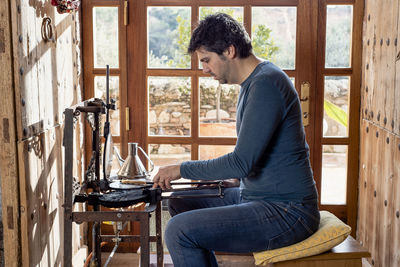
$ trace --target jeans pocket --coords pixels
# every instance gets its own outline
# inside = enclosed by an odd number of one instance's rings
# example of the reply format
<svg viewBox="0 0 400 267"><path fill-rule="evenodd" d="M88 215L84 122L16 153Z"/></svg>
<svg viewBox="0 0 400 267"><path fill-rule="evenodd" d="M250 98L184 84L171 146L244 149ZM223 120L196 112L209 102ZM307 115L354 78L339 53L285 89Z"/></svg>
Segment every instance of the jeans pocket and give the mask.
<svg viewBox="0 0 400 267"><path fill-rule="evenodd" d="M297 243L305 239L310 236L314 232L308 227L307 227L305 222L303 218L299 217L295 223L287 230L280 234L274 237L269 240L268 250L270 250L287 246Z"/></svg>

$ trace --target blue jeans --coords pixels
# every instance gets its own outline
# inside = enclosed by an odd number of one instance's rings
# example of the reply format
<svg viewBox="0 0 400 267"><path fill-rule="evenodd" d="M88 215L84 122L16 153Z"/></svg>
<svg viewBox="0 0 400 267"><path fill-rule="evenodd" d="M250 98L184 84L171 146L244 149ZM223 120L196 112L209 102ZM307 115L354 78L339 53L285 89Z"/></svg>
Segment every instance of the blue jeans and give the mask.
<svg viewBox="0 0 400 267"><path fill-rule="evenodd" d="M213 251L240 253L247 253L273 249L290 245L304 240L316 231L319 225L319 214L317 200L305 201L301 203L291 202L247 201L242 201L240 195L239 188L226 188L224 198L169 199L169 210L172 217L167 225L165 233L165 241L173 261L175 267L193 267L218 266L215 256ZM198 194L206 194L215 193L214 189L194 191ZM177 192L173 194L184 194L188 192ZM190 194L195 193L191 190Z"/></svg>

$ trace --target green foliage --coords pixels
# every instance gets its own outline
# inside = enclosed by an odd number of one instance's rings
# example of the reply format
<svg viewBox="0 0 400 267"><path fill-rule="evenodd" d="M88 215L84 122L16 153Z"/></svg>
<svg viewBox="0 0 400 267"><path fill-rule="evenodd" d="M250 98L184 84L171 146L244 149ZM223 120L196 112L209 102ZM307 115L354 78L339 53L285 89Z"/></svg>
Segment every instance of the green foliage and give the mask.
<svg viewBox="0 0 400 267"><path fill-rule="evenodd" d="M190 68L190 57L189 61L184 59L184 52L182 52L181 44L178 43L179 31L184 31L185 26L190 33L190 9L186 7L175 8L165 7L152 7L148 9L148 36L149 62L151 67L159 67L163 68L168 67L176 67L179 63L181 68ZM184 24L181 26L184 28L180 28L181 25L178 25L177 18L188 21L189 26Z"/></svg>
<svg viewBox="0 0 400 267"><path fill-rule="evenodd" d="M264 59L269 60L274 60L274 55L279 49L275 44L271 36L271 29L270 29L263 25L257 25L255 27L253 39L252 43L253 47L253 52L258 56ZM187 67L190 61L190 56L186 52L190 39L191 34L190 27L191 26L189 20L184 18L178 15L176 19L178 24L178 48L181 52L176 54L173 61L168 64L168 66L174 66L182 68ZM209 15L213 14L216 12L222 12L227 14L235 18L241 23L243 22L243 18L240 16L235 16L235 10L232 8L207 8L205 7L200 9L200 18L202 19Z"/></svg>
<svg viewBox="0 0 400 267"><path fill-rule="evenodd" d="M264 25L257 25L253 31L254 35L253 34L252 42L253 50L254 54L264 59L272 61L275 61L274 56L274 55L278 50L279 48L275 45L274 41L270 35L271 35L271 29L268 28Z"/></svg>
<svg viewBox="0 0 400 267"><path fill-rule="evenodd" d="M187 54L187 48L189 44L191 35L191 24L189 19L186 19L179 15L176 18L176 22L178 23L177 30L178 34L177 39L178 49L175 51L173 60L168 61L167 64L170 68L175 66L179 68L185 68L189 66L191 58L189 54ZM219 12L223 12L231 16L234 16L234 9L228 8L210 8L204 7L200 9L200 17L203 18L216 12L216 10ZM241 22L243 18L238 18L238 21Z"/></svg>
<svg viewBox="0 0 400 267"><path fill-rule="evenodd" d="M348 116L346 112L336 105L325 99L324 102L324 109L328 116L337 122L346 127L347 127L348 123L347 120Z"/></svg>
<svg viewBox="0 0 400 267"><path fill-rule="evenodd" d="M344 20L339 23L336 27L330 27L327 32L327 45L326 49L327 53L326 58L326 64L330 67L348 67L350 62L350 44L351 30L349 21Z"/></svg>
<svg viewBox="0 0 400 267"><path fill-rule="evenodd" d="M328 23L326 29L326 67L332 67L336 68L343 67L349 67L350 61L350 53L352 25L352 10L351 6L343 5L345 6L330 6L328 9Z"/></svg>
<svg viewBox="0 0 400 267"><path fill-rule="evenodd" d="M190 55L186 53L186 50L189 44L190 38L190 29L191 25L188 19L184 19L182 16L178 15L176 19L178 23L178 41L177 39L178 49L182 52L180 53L175 53L176 55L175 59L176 63L176 67L180 68L184 68L190 65L190 59L191 61ZM173 64L169 64L170 67Z"/></svg>
<svg viewBox="0 0 400 267"><path fill-rule="evenodd" d="M154 7L149 10L149 62L151 67L190 68L191 58L187 51L191 35L191 30L190 15L187 10L181 9L173 11L169 9L158 7ZM257 25L253 27L254 34L252 44L255 55L271 61L279 48L275 44L272 38L270 29L263 25ZM241 23L243 23L242 9L233 7L200 7L200 19L204 19L207 16L219 12L225 13L233 17Z"/></svg>

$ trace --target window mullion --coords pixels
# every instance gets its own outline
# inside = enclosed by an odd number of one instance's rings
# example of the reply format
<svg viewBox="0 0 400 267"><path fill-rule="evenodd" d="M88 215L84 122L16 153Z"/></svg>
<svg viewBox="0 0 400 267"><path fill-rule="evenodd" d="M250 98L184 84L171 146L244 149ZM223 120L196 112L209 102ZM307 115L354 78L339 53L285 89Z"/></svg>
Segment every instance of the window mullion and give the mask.
<svg viewBox="0 0 400 267"><path fill-rule="evenodd" d="M192 95L191 93L192 101L192 113L191 118L192 116L191 125L191 135L193 139L192 146L192 159L194 160L198 159L198 149L199 127L199 107L200 103L199 98L199 79L197 75L193 75L195 76L192 76Z"/></svg>

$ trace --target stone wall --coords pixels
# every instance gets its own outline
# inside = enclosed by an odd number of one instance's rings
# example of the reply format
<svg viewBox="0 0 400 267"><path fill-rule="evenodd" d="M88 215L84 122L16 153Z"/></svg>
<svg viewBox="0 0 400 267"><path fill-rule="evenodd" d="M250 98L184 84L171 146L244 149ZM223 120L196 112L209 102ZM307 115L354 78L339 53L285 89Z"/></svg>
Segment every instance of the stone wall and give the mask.
<svg viewBox="0 0 400 267"><path fill-rule="evenodd" d="M152 78L149 84L149 113L150 135L167 135L190 136L191 105L190 84L185 80L170 79L171 81L164 79L159 80ZM200 123L215 122L216 116L218 88L218 82L211 79L202 79L200 85ZM222 85L220 91L220 108L219 112L222 122L234 122L236 117L236 104L239 91L239 86L234 86ZM331 79L326 83L325 92L326 99L335 104L342 109L347 112L348 108L349 80L345 79ZM329 136L347 136L346 127L338 123L331 118L325 115L324 135Z"/></svg>
<svg viewBox="0 0 400 267"><path fill-rule="evenodd" d="M149 84L149 122L150 126L149 135L167 135L190 136L191 126L191 99L190 84L185 80L170 79L170 81L163 79L159 80L152 78ZM222 86L218 91L218 82L206 79L202 79L200 86L200 123L215 121L217 112L217 92L220 92L219 106L220 122L230 123L235 121L236 113L236 103L239 90L239 86Z"/></svg>

